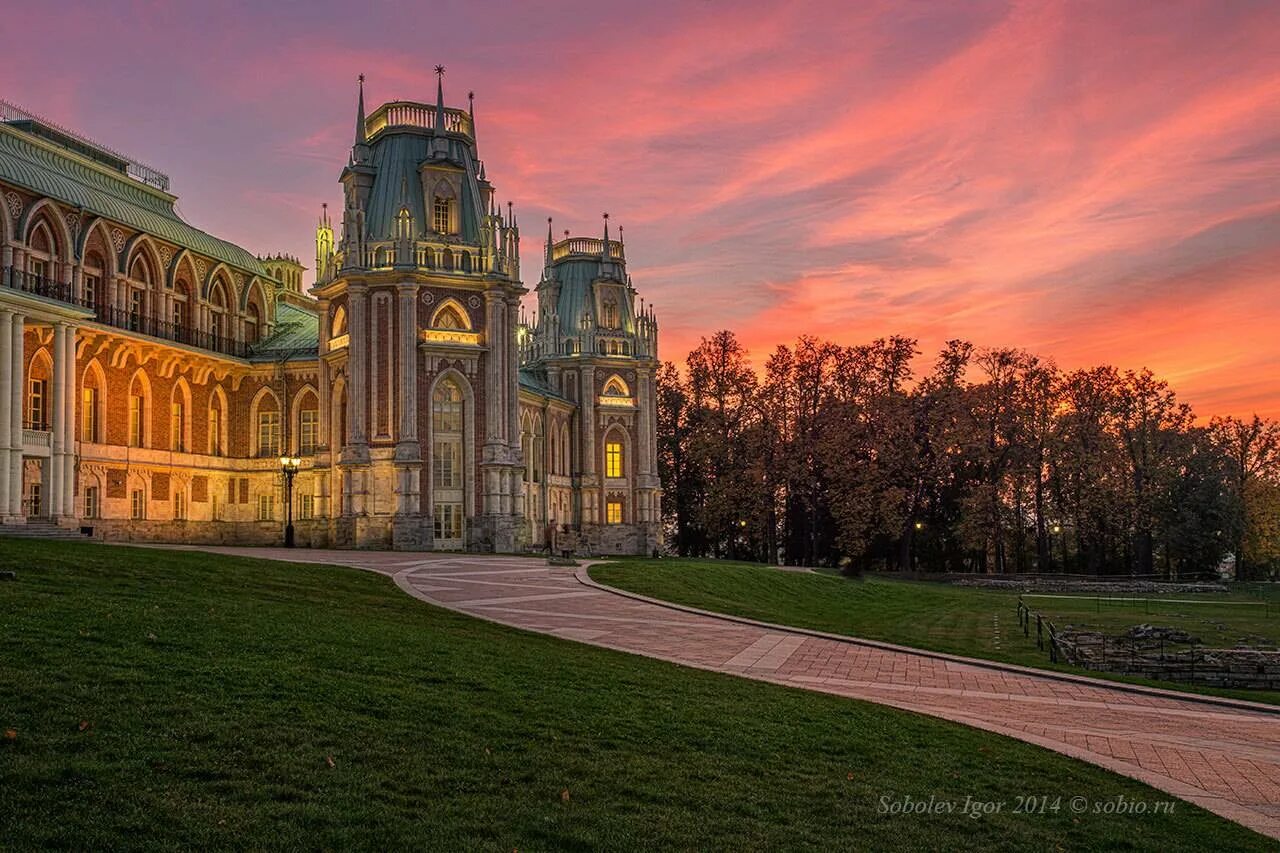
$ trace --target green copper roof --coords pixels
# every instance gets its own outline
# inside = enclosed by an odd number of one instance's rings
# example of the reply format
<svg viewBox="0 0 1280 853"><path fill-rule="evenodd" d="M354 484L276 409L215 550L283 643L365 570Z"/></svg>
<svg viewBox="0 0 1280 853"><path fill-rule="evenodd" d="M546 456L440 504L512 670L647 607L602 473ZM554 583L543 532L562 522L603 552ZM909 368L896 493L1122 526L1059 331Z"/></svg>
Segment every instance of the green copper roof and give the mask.
<svg viewBox="0 0 1280 853"><path fill-rule="evenodd" d="M156 236L211 258L255 274L266 274L261 265L252 254L240 247L212 236L183 222L173 207L174 197L149 188L123 175L116 176L107 169L0 122L0 180Z"/></svg>
<svg viewBox="0 0 1280 853"><path fill-rule="evenodd" d="M430 159L432 138L417 130L384 129L372 144L372 165L376 173L366 212L366 238L371 241L389 240L395 235L395 218L402 207L407 205L413 218L415 237L422 237L429 223L419 166ZM459 211L462 241L475 244L479 239L480 220L485 211L480 209L480 196L477 181L478 166L466 142L450 138L449 143L449 157L443 162L460 167L466 174Z"/></svg>
<svg viewBox="0 0 1280 853"><path fill-rule="evenodd" d="M565 398L550 385L545 375L545 370L528 367L520 367L518 371L518 379L520 387L546 397L564 400Z"/></svg>
<svg viewBox="0 0 1280 853"><path fill-rule="evenodd" d="M318 355L318 316L315 312L306 310L280 300L276 305L276 322L272 335L252 347L250 361L272 361L281 359L314 358Z"/></svg>

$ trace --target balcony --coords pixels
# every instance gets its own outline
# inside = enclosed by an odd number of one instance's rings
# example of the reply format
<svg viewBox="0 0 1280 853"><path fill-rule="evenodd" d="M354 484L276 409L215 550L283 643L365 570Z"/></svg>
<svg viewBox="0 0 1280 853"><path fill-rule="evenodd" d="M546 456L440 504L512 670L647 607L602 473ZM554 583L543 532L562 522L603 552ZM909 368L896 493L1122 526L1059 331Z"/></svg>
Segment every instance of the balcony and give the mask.
<svg viewBox="0 0 1280 853"><path fill-rule="evenodd" d="M187 326L160 319L147 314L118 308L86 306L95 309L97 322L117 328L224 354L243 358L250 354L251 349L248 344L225 336L199 331Z"/></svg>
<svg viewBox="0 0 1280 853"><path fill-rule="evenodd" d="M95 321L113 327L228 355L244 358L252 351L249 345L229 337L196 330L185 325L177 324L144 313L96 304L93 300L75 298L71 285L11 267L0 268L0 285L19 291L55 300L93 311Z"/></svg>

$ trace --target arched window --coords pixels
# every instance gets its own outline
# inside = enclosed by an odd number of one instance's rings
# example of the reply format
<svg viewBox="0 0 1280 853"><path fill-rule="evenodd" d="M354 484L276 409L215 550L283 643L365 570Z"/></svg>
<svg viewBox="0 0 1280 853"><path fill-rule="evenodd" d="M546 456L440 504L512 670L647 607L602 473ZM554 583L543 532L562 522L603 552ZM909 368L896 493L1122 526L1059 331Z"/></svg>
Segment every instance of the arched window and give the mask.
<svg viewBox="0 0 1280 853"><path fill-rule="evenodd" d="M251 302L247 307L245 327L245 342L252 345L258 341L260 333L260 316L259 309L256 303Z"/></svg>
<svg viewBox="0 0 1280 853"><path fill-rule="evenodd" d="M90 309L94 309L103 302L102 286L104 273L107 267L100 252L96 250L87 251L82 264L82 301L84 306Z"/></svg>
<svg viewBox="0 0 1280 853"><path fill-rule="evenodd" d="M445 305L434 315L432 326L435 328L447 330L466 330L468 326L458 310L452 305Z"/></svg>
<svg viewBox="0 0 1280 853"><path fill-rule="evenodd" d="M228 330L226 315L228 302L224 282L220 279L214 283L210 293L209 301L210 307L209 334L214 338L215 347L220 340L226 339Z"/></svg>
<svg viewBox="0 0 1280 853"><path fill-rule="evenodd" d="M281 415L279 401L269 389L263 388L254 399L251 409L251 419L255 432L255 439L254 455L261 457L275 457L281 455Z"/></svg>
<svg viewBox="0 0 1280 853"><path fill-rule="evenodd" d="M611 440L606 442L605 449L605 470L606 477L613 478L621 478L623 475L623 446L621 442L616 440Z"/></svg>
<svg viewBox="0 0 1280 853"><path fill-rule="evenodd" d="M189 301L192 290L190 283L184 278L178 278L172 297L172 320L176 340L183 342L189 342L189 335L191 314Z"/></svg>
<svg viewBox="0 0 1280 853"><path fill-rule="evenodd" d="M213 456L224 456L227 452L225 433L226 425L226 402L220 387L211 392L207 419L207 439L208 453Z"/></svg>
<svg viewBox="0 0 1280 853"><path fill-rule="evenodd" d="M601 324L604 328L611 329L616 329L620 327L618 312L618 307L615 299L609 298L604 301L602 307L602 320Z"/></svg>
<svg viewBox="0 0 1280 853"><path fill-rule="evenodd" d="M341 336L347 334L347 313L344 306L338 305L334 311L330 329L330 339L336 338Z"/></svg>
<svg viewBox="0 0 1280 853"><path fill-rule="evenodd" d="M433 530L436 548L461 548L463 539L463 449L464 399L461 389L453 379L445 378L437 384L432 396L432 448Z"/></svg>
<svg viewBox="0 0 1280 853"><path fill-rule="evenodd" d="M320 443L319 424L319 403L317 393L309 386L305 386L294 399L291 429L294 438L291 442L295 452L299 455L307 456L315 454Z"/></svg>
<svg viewBox="0 0 1280 853"><path fill-rule="evenodd" d="M445 271L452 271L454 268L454 256L452 251L446 248L441 254L441 268Z"/></svg>
<svg viewBox="0 0 1280 853"><path fill-rule="evenodd" d="M28 272L33 276L43 279L51 279L56 277L56 265L57 255L56 246L47 222L42 219L31 229L28 241Z"/></svg>
<svg viewBox="0 0 1280 853"><path fill-rule="evenodd" d="M452 186L442 181L436 188L432 208L432 227L437 234L448 235L456 232L454 194Z"/></svg>
<svg viewBox="0 0 1280 853"><path fill-rule="evenodd" d="M49 430L51 418L52 362L48 352L41 348L30 361L27 373L25 424L27 428L35 430Z"/></svg>
<svg viewBox="0 0 1280 853"><path fill-rule="evenodd" d="M604 390L604 396L626 398L631 396L624 381L619 376L613 375L606 383Z"/></svg>
<svg viewBox="0 0 1280 853"><path fill-rule="evenodd" d="M148 447L150 443L150 390L145 376L139 371L134 376L130 384L128 416L128 444L133 447Z"/></svg>
<svg viewBox="0 0 1280 853"><path fill-rule="evenodd" d="M91 362L84 370L81 387L80 440L87 443L100 443L102 439L102 427L104 407L105 375L96 360Z"/></svg>

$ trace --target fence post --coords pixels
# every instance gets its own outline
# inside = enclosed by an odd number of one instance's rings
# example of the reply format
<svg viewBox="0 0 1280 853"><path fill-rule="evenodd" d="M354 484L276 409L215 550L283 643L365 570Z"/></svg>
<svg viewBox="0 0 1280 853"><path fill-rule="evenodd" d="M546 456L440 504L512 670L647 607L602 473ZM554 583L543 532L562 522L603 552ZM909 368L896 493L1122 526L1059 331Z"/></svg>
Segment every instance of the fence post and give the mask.
<svg viewBox="0 0 1280 853"><path fill-rule="evenodd" d="M1042 617L1038 612L1036 615L1037 629L1037 646L1039 650L1043 650L1043 638Z"/></svg>

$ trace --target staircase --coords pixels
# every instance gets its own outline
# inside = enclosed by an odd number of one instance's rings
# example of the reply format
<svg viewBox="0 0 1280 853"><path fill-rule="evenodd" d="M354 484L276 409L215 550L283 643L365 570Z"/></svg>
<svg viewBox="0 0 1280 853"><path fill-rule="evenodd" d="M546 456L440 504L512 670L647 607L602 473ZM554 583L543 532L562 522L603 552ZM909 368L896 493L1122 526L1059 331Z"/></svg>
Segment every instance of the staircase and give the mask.
<svg viewBox="0 0 1280 853"><path fill-rule="evenodd" d="M51 520L43 517L28 518L28 524L0 525L0 536L23 538L69 541L85 541L89 538L80 533L78 529L71 529L60 527Z"/></svg>

